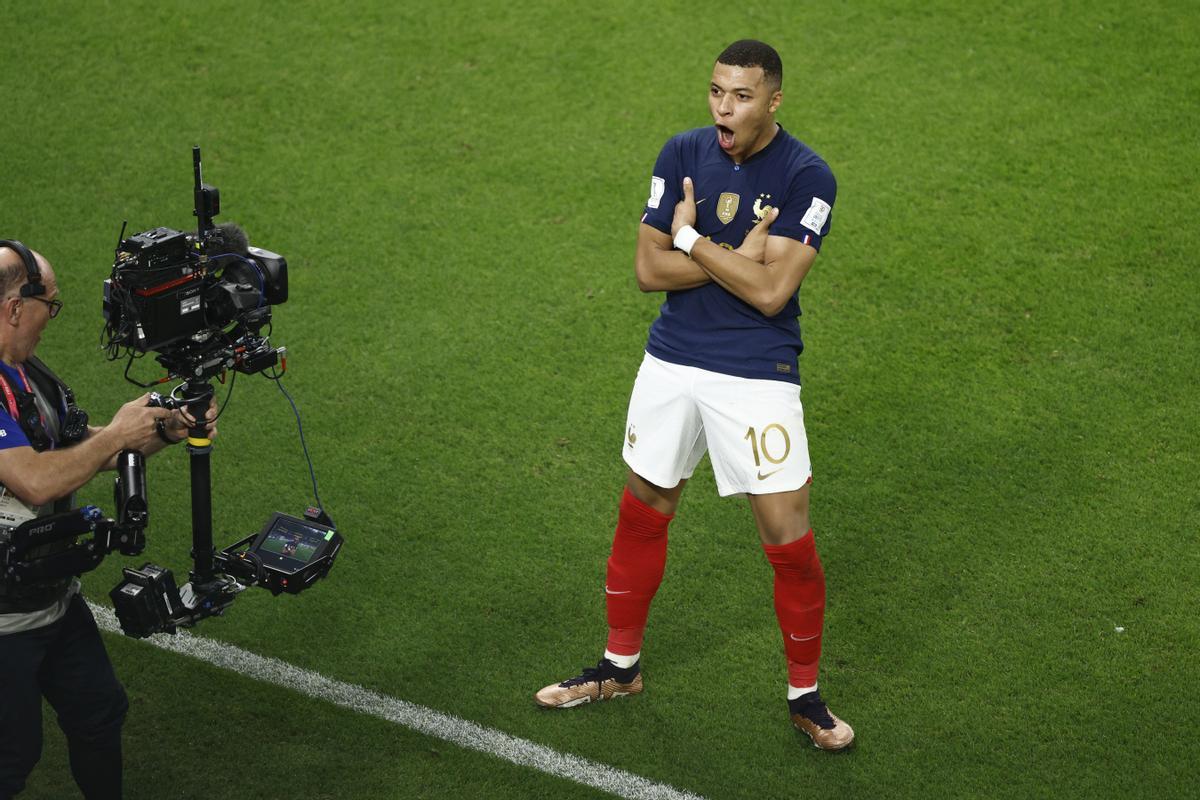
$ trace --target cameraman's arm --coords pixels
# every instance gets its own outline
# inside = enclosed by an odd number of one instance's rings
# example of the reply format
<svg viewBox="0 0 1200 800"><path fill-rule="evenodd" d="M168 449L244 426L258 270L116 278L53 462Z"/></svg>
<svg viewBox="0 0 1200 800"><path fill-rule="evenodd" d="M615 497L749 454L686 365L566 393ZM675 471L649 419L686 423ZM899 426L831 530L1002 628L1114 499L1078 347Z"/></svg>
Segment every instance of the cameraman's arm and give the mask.
<svg viewBox="0 0 1200 800"><path fill-rule="evenodd" d="M0 450L0 482L13 494L31 506L44 505L69 494L82 486L107 463L115 461L115 456L121 449L116 437L103 430L71 448L39 452L27 445Z"/></svg>
<svg viewBox="0 0 1200 800"><path fill-rule="evenodd" d="M168 444L160 439L149 443L142 449L143 456L148 456L153 454L166 447ZM99 469L98 471L115 470L119 453L113 453ZM106 428L88 425L88 434L83 441L86 442L91 440L95 436L103 432ZM71 452L74 448L69 448L66 452Z"/></svg>
<svg viewBox="0 0 1200 800"><path fill-rule="evenodd" d="M122 406L107 427L89 430L89 437L73 447L39 452L27 445L0 450L0 483L23 501L31 505L43 505L77 490L105 466L113 462L120 451L126 449L152 451L155 442L163 446L155 430L156 419L171 417L171 410L146 406L148 394Z"/></svg>

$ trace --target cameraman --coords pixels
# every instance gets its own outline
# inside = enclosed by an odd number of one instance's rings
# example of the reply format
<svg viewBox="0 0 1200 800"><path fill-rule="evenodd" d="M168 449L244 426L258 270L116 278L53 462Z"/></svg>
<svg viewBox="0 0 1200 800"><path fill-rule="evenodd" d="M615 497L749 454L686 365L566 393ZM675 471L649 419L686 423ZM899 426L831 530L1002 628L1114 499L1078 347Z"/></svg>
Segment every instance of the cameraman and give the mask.
<svg viewBox="0 0 1200 800"><path fill-rule="evenodd" d="M29 518L70 510L74 492L103 469L114 468L117 455L126 448L150 454L186 438L191 417L182 412L147 406L147 394L122 406L107 426L83 428L68 389L34 355L43 330L62 308L54 272L47 260L16 242L0 241L0 522L13 526ZM125 692L116 678L93 617L79 593L80 582L74 577L32 585L11 586L0 578L0 800L6 800L22 790L42 751L42 695L56 710L59 724L67 738L72 775L86 798L120 798L122 775L120 731L128 706Z"/></svg>

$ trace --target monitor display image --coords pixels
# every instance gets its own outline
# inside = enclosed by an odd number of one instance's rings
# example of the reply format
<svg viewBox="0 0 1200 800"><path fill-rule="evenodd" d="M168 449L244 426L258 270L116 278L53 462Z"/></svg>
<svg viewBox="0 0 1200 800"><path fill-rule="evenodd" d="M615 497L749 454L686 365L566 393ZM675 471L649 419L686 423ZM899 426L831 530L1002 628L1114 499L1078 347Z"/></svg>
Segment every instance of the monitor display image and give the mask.
<svg viewBox="0 0 1200 800"><path fill-rule="evenodd" d="M307 565L329 537L329 532L305 524L301 521L281 515L277 517L260 541L256 549L265 562L284 569L295 571Z"/></svg>

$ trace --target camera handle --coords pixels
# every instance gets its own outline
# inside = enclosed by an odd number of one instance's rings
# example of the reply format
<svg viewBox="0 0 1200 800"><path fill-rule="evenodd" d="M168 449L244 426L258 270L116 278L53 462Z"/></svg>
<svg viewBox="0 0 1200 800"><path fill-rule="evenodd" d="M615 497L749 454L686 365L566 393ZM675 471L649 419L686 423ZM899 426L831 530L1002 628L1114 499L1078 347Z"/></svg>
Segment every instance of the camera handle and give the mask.
<svg viewBox="0 0 1200 800"><path fill-rule="evenodd" d="M201 242L213 227L212 218L220 214L219 190L215 187L203 183L200 148L194 145L193 150L194 180L194 214L198 219L198 234Z"/></svg>

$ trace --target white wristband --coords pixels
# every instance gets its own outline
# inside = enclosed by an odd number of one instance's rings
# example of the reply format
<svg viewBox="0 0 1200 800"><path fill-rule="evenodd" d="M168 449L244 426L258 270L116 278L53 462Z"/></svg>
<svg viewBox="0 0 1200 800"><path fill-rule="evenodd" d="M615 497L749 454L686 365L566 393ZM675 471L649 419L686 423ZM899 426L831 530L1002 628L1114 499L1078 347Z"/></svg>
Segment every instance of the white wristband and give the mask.
<svg viewBox="0 0 1200 800"><path fill-rule="evenodd" d="M688 225L681 228L676 234L674 238L674 247L685 252L690 258L692 249L701 236L692 226Z"/></svg>

